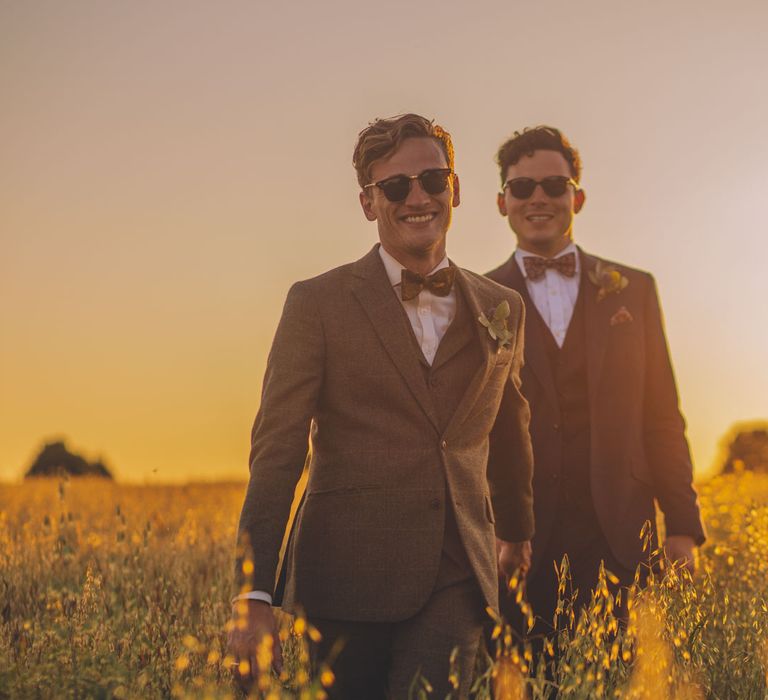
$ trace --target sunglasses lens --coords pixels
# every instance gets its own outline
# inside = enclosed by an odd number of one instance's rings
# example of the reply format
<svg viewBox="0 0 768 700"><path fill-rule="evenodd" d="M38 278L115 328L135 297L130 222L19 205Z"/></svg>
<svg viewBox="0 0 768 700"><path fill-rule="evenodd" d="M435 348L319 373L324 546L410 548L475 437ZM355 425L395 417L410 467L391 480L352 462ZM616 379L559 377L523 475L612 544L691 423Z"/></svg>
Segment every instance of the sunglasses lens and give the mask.
<svg viewBox="0 0 768 700"><path fill-rule="evenodd" d="M392 202L398 202L404 200L408 195L410 187L410 182L408 177L404 176L396 176L383 181L378 184L387 199Z"/></svg>
<svg viewBox="0 0 768 700"><path fill-rule="evenodd" d="M518 178L508 182L507 184L510 194L517 199L527 199L534 193L537 182L530 178Z"/></svg>
<svg viewBox="0 0 768 700"><path fill-rule="evenodd" d="M507 184L510 194L517 199L526 199L532 196L537 185L540 184L545 194L550 197L561 197L566 191L570 181L568 177L559 176L550 176L538 182L530 178L517 178L509 181Z"/></svg>
<svg viewBox="0 0 768 700"><path fill-rule="evenodd" d="M541 186L547 196L554 197L558 197L563 195L566 191L569 182L568 178L557 176L549 177L541 181Z"/></svg>
<svg viewBox="0 0 768 700"><path fill-rule="evenodd" d="M422 187L428 194L433 195L441 194L447 187L450 170L444 170L428 170L422 173L419 178Z"/></svg>
<svg viewBox="0 0 768 700"><path fill-rule="evenodd" d="M410 189L410 181L417 178L403 175L399 175L381 181L376 184L382 191L387 199L392 202L399 202L405 200L408 196ZM422 172L418 177L422 187L425 192L431 195L436 195L444 192L448 184L448 179L451 174L451 169L434 169Z"/></svg>

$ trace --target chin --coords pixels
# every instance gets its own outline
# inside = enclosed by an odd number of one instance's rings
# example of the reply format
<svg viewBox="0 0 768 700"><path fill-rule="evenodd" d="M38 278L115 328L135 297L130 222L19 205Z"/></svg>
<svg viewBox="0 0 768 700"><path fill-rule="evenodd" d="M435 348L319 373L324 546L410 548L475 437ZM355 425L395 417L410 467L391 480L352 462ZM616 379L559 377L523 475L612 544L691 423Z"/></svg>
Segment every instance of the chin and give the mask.
<svg viewBox="0 0 768 700"><path fill-rule="evenodd" d="M564 235L559 232L546 233L538 231L531 235L522 237L524 238L522 239L530 245L538 247L548 247L556 246L564 241Z"/></svg>
<svg viewBox="0 0 768 700"><path fill-rule="evenodd" d="M440 240L444 239L444 234L431 230L426 230L415 235L412 234L409 238L413 247L428 250L432 249Z"/></svg>
<svg viewBox="0 0 768 700"><path fill-rule="evenodd" d="M557 239L553 238L535 237L528 237L522 239L524 244L534 248L548 248L556 244Z"/></svg>

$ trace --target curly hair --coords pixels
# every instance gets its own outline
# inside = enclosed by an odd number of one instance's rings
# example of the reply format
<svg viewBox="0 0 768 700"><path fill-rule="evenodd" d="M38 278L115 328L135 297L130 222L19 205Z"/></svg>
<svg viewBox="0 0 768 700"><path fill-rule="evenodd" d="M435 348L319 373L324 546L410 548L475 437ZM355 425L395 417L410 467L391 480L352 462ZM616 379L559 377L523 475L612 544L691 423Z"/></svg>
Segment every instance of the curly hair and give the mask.
<svg viewBox="0 0 768 700"><path fill-rule="evenodd" d="M396 151L405 139L417 137L428 137L437 139L446 157L448 167L454 168L454 151L450 134L440 126L420 115L409 113L389 118L375 120L359 133L352 160L360 187L363 188L370 183L371 169L374 162L387 157Z"/></svg>
<svg viewBox="0 0 768 700"><path fill-rule="evenodd" d="M496 161L500 169L501 183L504 184L509 166L518 163L522 156L532 156L536 150L551 150L561 153L568 163L572 178L578 183L581 173L582 165L579 153L559 130L549 126L541 125L534 127L527 127L521 132L516 131L499 149L496 156Z"/></svg>

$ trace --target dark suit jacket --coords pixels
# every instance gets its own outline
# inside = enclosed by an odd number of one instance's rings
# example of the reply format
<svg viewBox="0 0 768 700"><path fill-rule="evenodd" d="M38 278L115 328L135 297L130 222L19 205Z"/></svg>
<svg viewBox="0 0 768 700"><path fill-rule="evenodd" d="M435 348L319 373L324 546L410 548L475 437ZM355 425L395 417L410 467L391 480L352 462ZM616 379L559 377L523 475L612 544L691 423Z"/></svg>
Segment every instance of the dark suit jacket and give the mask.
<svg viewBox="0 0 768 700"><path fill-rule="evenodd" d="M405 312L392 289L376 246L362 259L291 287L268 360L260 409L253 428L249 483L240 521L240 543L255 565L250 585L238 567L238 581L252 589L273 590L280 546L295 487L305 462L311 425L311 452L305 502L299 513L287 558L287 580L283 607L293 611L298 604L310 616L355 621L393 621L410 617L422 607L434 588L442 548L446 501L450 498L461 538L487 605L498 606L494 527L501 538L517 541L531 538L533 530L529 409L519 390L519 369L522 362L524 311L520 295L481 276L457 268L456 281L471 311L472 339L481 349L480 360L448 426L441 430ZM476 317L507 299L510 305L509 327L514 334L510 345L500 351ZM489 464L489 435L496 420L503 424L504 447Z"/></svg>
<svg viewBox="0 0 768 700"><path fill-rule="evenodd" d="M654 498L664 513L667 534L690 534L698 544L705 540L696 495L692 482L692 465L663 327L662 318L654 281L650 274L611 262L629 282L627 287L598 301L598 288L590 283L581 287L589 290L585 303L591 444L591 489L598 520L615 558L630 570L646 558L639 535L646 519L655 524ZM532 571L536 569L556 518L560 464L559 403L535 307L528 294L524 278L513 256L486 276L520 292L528 309L522 389L532 411L530 428L534 452L534 496L536 531ZM582 275L595 268L598 259L579 250ZM630 314L619 313L622 307Z"/></svg>

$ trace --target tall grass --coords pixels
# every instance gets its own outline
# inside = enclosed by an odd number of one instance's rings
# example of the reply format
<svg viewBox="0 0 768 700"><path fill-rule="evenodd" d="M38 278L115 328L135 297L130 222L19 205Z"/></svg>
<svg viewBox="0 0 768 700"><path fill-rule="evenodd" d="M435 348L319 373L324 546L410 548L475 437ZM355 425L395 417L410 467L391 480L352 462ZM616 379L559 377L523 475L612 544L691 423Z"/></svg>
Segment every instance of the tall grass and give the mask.
<svg viewBox="0 0 768 700"><path fill-rule="evenodd" d="M42 481L0 486L0 698L236 698L225 650L226 626L231 614L232 560L236 521L245 488L240 484L140 487L88 481ZM768 477L744 473L717 478L699 487L710 539L701 552L699 571L692 581L686 572L671 568L630 599L627 627L618 624L608 571L583 616L575 615L563 599L562 625L540 659L517 645L502 620L495 627L498 649L492 664L479 666L473 692L476 698L515 698L547 699L557 686L563 698L697 699L768 698ZM275 700L285 697L323 698L334 677L328 668L310 678L307 645L314 631L303 621L282 617L279 631L286 650L282 678L266 675L254 693ZM414 682L414 697L427 697L428 682ZM263 649L259 664L269 665L269 649ZM547 676L543 666L554 661L555 669Z"/></svg>

